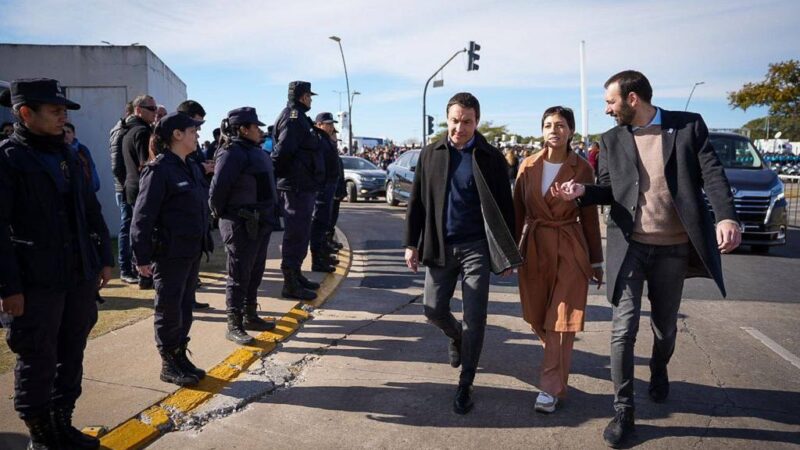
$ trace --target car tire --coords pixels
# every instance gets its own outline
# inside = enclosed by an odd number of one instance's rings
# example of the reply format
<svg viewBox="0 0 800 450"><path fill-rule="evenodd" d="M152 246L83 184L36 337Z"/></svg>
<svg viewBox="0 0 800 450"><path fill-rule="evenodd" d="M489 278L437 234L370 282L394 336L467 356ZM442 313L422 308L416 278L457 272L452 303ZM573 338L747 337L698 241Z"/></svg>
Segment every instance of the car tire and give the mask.
<svg viewBox="0 0 800 450"><path fill-rule="evenodd" d="M355 183L351 181L348 181L346 185L346 189L348 202L352 203L356 203L358 200L357 188Z"/></svg>
<svg viewBox="0 0 800 450"><path fill-rule="evenodd" d="M752 252L762 254L768 254L770 250L770 246L764 245L752 245L751 248Z"/></svg>
<svg viewBox="0 0 800 450"><path fill-rule="evenodd" d="M386 186L386 203L390 205L391 206L398 206L399 202L396 199L394 193L394 183L390 181Z"/></svg>

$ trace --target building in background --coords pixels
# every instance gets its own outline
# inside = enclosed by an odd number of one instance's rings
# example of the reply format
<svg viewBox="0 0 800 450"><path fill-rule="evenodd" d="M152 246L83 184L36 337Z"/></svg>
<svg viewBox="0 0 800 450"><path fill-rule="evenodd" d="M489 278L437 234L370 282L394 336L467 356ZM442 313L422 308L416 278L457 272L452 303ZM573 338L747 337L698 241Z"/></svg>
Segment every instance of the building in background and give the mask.
<svg viewBox="0 0 800 450"><path fill-rule="evenodd" d="M69 111L69 120L76 126L78 139L91 150L101 181L101 188L98 195L106 221L113 235L119 228L119 211L115 202L114 187L108 145L109 131L123 114L125 103L140 94L150 94L170 111L174 111L178 104L187 98L185 83L146 46L104 46L0 44L0 79L9 82L14 79L44 77L57 79L66 90L67 97L81 105L81 110ZM10 120L11 116L9 109L0 107L0 122Z"/></svg>

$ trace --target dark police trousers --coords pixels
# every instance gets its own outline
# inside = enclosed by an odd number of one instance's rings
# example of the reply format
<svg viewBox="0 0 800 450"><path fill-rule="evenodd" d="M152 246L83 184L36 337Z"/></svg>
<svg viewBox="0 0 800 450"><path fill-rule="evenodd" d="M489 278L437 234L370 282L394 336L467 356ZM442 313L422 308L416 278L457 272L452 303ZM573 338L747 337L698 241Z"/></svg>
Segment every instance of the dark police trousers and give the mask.
<svg viewBox="0 0 800 450"><path fill-rule="evenodd" d="M477 241L445 246L445 265L441 267L427 266L424 290L424 311L428 320L443 331L445 335L451 339L458 339L463 324L461 351L461 360L462 368L459 385L471 385L474 379L483 344L487 314L491 266L487 239ZM462 282L463 321L461 325L451 312L450 302L460 275Z"/></svg>
<svg viewBox="0 0 800 450"><path fill-rule="evenodd" d="M81 394L82 366L85 347L89 333L97 320L97 307L95 301L97 290L97 279L84 280L80 276L78 282L73 288L66 290L54 290L39 288L29 288L24 293L24 315L13 318L6 337L9 348L18 355L15 370L15 409L24 421L49 409L51 405L67 407L73 407Z"/></svg>
<svg viewBox="0 0 800 450"><path fill-rule="evenodd" d="M157 347L164 350L172 350L183 344L187 340L192 323L192 314L199 271L200 254L191 258L164 258L156 261L153 270L153 276L155 291L155 303L154 324Z"/></svg>
<svg viewBox="0 0 800 450"><path fill-rule="evenodd" d="M266 264L267 254L271 233L271 227L265 223L259 226L257 237L255 240L249 238L243 221L239 220L220 219L219 224L221 234L227 255L226 309L242 311L245 304L256 303L258 289L262 281Z"/></svg>
<svg viewBox="0 0 800 450"><path fill-rule="evenodd" d="M677 333L677 321L684 282L688 267L690 244L662 246L649 245L631 241L626 255L621 266L617 281L617 289L622 289L622 294L617 305L613 307L611 350L611 374L615 392L614 408L618 410L629 408L634 409L634 347L639 326L643 288L646 280L651 308L651 326L654 336L654 341L650 363L651 373L656 375L665 373L667 365L674 351Z"/></svg>
<svg viewBox="0 0 800 450"><path fill-rule="evenodd" d="M325 237L332 227L333 209L333 199L337 185L335 182L326 184L316 195L311 227L310 246L313 255L321 251L325 242Z"/></svg>
<svg viewBox="0 0 800 450"><path fill-rule="evenodd" d="M284 211L284 233L282 247L282 257L281 268L294 269L300 270L303 261L307 255L310 237L312 215L316 192L303 192L280 190Z"/></svg>

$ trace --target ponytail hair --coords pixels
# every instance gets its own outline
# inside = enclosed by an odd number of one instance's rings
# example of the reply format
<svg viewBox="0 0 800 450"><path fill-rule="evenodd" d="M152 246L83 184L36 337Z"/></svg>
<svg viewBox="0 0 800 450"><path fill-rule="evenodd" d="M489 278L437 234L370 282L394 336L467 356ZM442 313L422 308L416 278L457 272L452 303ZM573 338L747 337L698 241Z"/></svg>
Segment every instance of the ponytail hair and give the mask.
<svg viewBox="0 0 800 450"><path fill-rule="evenodd" d="M160 120L156 125L150 138L148 151L149 155L149 161L152 161L159 155L170 151L170 144L169 139L165 139L163 135L163 130L160 125Z"/></svg>
<svg viewBox="0 0 800 450"><path fill-rule="evenodd" d="M219 130L220 130L219 148L224 148L230 146L234 138L241 138L240 127L251 125L247 124L232 125L227 117L222 120Z"/></svg>

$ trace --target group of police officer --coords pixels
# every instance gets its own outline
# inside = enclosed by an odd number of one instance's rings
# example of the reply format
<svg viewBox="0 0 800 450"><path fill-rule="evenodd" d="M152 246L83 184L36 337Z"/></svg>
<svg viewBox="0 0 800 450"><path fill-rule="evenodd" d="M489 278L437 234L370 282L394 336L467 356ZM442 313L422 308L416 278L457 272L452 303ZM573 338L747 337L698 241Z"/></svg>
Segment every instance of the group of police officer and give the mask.
<svg viewBox="0 0 800 450"><path fill-rule="evenodd" d="M336 144L335 122L331 113L320 113L313 123L307 115L314 95L308 82L296 81L289 83L288 102L274 125L274 150L270 155L261 148L264 126L253 107L234 108L222 122L214 165L197 156L197 134L205 115L187 107L166 115L146 130L150 135L148 162L130 166L138 175L136 192L125 192L133 208L130 243L139 278L153 277L155 290L155 337L162 360L161 380L183 386L195 384L206 375L188 359L187 353L201 254L214 250L210 234L210 214L217 218L227 256L226 312L227 319L226 339L244 345L253 339L244 330L269 331L276 323L258 317L257 291L263 276L271 231L280 227L279 216L284 220L281 269L284 277L282 296L306 301L315 299L319 284L308 280L300 270L311 243L312 271L333 272L340 244L332 237L343 189L343 171ZM97 320L96 294L110 279L113 260L109 234L93 189L81 174L80 164L64 142L63 131L67 111L81 106L67 99L58 81L50 79L15 80L0 98L0 103L12 108L17 119L12 136L0 142L0 307L10 349L16 354L14 407L31 432L30 448L99 448L99 440L72 427L72 413L81 391L83 353L90 330ZM139 106L150 107L151 97L139 98ZM203 174L213 170L210 186Z"/></svg>

